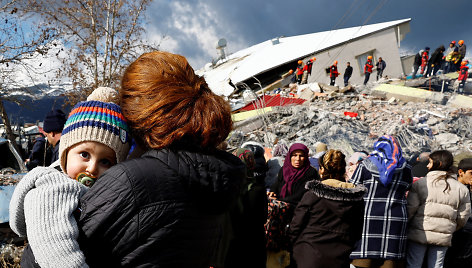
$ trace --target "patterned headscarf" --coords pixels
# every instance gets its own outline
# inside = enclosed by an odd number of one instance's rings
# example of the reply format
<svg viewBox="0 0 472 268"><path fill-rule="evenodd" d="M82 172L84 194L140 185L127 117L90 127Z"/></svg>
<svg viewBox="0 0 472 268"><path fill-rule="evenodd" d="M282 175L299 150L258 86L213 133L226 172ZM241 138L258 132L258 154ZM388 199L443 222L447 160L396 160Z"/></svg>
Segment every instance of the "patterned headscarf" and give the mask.
<svg viewBox="0 0 472 268"><path fill-rule="evenodd" d="M248 177L252 177L254 172L255 166L255 161L254 154L251 150L244 148L238 148L234 153L235 157L236 156L246 165L247 169L247 175Z"/></svg>
<svg viewBox="0 0 472 268"><path fill-rule="evenodd" d="M378 141L374 143L374 151L369 155L368 159L377 167L379 174L379 179L381 183L385 186L389 185L393 178L393 173L396 168L404 167L403 166L406 160L402 155L402 151L396 139L391 136L385 135L378 139Z"/></svg>
<svg viewBox="0 0 472 268"><path fill-rule="evenodd" d="M283 171L283 176L285 183L281 190L280 196L284 199L287 194L290 195L292 190L292 185L301 178L302 178L307 171L310 167L309 156L309 149L304 145L300 143L294 143L290 148L285 158L284 166L282 167ZM298 169L292 166L291 161L291 154L297 150L301 150L305 156L305 160L302 166Z"/></svg>

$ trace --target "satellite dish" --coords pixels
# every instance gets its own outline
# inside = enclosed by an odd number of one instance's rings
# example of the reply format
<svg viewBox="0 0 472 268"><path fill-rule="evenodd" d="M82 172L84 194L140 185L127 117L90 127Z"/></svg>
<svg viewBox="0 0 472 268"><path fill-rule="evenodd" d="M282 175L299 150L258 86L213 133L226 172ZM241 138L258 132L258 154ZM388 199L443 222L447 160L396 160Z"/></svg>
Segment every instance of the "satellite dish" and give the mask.
<svg viewBox="0 0 472 268"><path fill-rule="evenodd" d="M226 39L222 38L220 39L219 39L217 43L217 47L216 48L218 49L226 47L227 43Z"/></svg>

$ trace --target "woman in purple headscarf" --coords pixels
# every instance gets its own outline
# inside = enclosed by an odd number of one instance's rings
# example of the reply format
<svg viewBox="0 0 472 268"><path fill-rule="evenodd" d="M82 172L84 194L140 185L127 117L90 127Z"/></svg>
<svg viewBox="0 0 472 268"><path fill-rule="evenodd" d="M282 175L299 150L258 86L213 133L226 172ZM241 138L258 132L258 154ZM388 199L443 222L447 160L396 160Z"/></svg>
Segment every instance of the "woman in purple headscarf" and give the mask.
<svg viewBox="0 0 472 268"><path fill-rule="evenodd" d="M281 201L283 201L295 205L299 202L306 191L307 191L305 187L306 182L313 180L320 180L319 174L314 168L310 166L309 158L309 149L304 145L300 143L295 143L290 148L286 156L283 166L279 172L277 180L272 186L269 195L270 197L274 197Z"/></svg>

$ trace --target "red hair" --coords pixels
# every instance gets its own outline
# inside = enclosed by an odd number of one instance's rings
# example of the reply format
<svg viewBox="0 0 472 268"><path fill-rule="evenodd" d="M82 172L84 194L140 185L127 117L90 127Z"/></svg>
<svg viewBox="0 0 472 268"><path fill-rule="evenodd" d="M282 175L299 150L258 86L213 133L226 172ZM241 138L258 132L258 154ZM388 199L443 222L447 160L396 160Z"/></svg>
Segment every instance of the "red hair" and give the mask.
<svg viewBox="0 0 472 268"><path fill-rule="evenodd" d="M150 148L157 149L167 147L178 141L184 140L189 141L202 147L215 147L220 143L225 140L232 128L231 110L229 105L222 97L218 96L211 91L203 77L197 76L192 68L184 57L166 52L156 51L142 55L126 69L122 81L122 87L120 93L122 111L137 140L140 144Z"/></svg>

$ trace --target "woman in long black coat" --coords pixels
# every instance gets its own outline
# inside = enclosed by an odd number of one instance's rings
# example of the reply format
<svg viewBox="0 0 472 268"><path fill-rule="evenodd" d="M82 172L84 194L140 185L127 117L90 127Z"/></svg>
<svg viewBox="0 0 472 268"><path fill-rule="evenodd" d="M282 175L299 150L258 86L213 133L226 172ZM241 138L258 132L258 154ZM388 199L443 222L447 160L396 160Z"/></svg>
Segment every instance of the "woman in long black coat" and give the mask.
<svg viewBox="0 0 472 268"><path fill-rule="evenodd" d="M320 158L320 169L321 181L313 180L306 184L307 191L296 208L290 227L290 234L293 246L293 258L298 268L349 267L350 263L349 255L354 248L355 242L361 237L363 218L363 197L367 189L363 186L346 183L344 179L345 171L345 156L340 151L330 150Z"/></svg>

